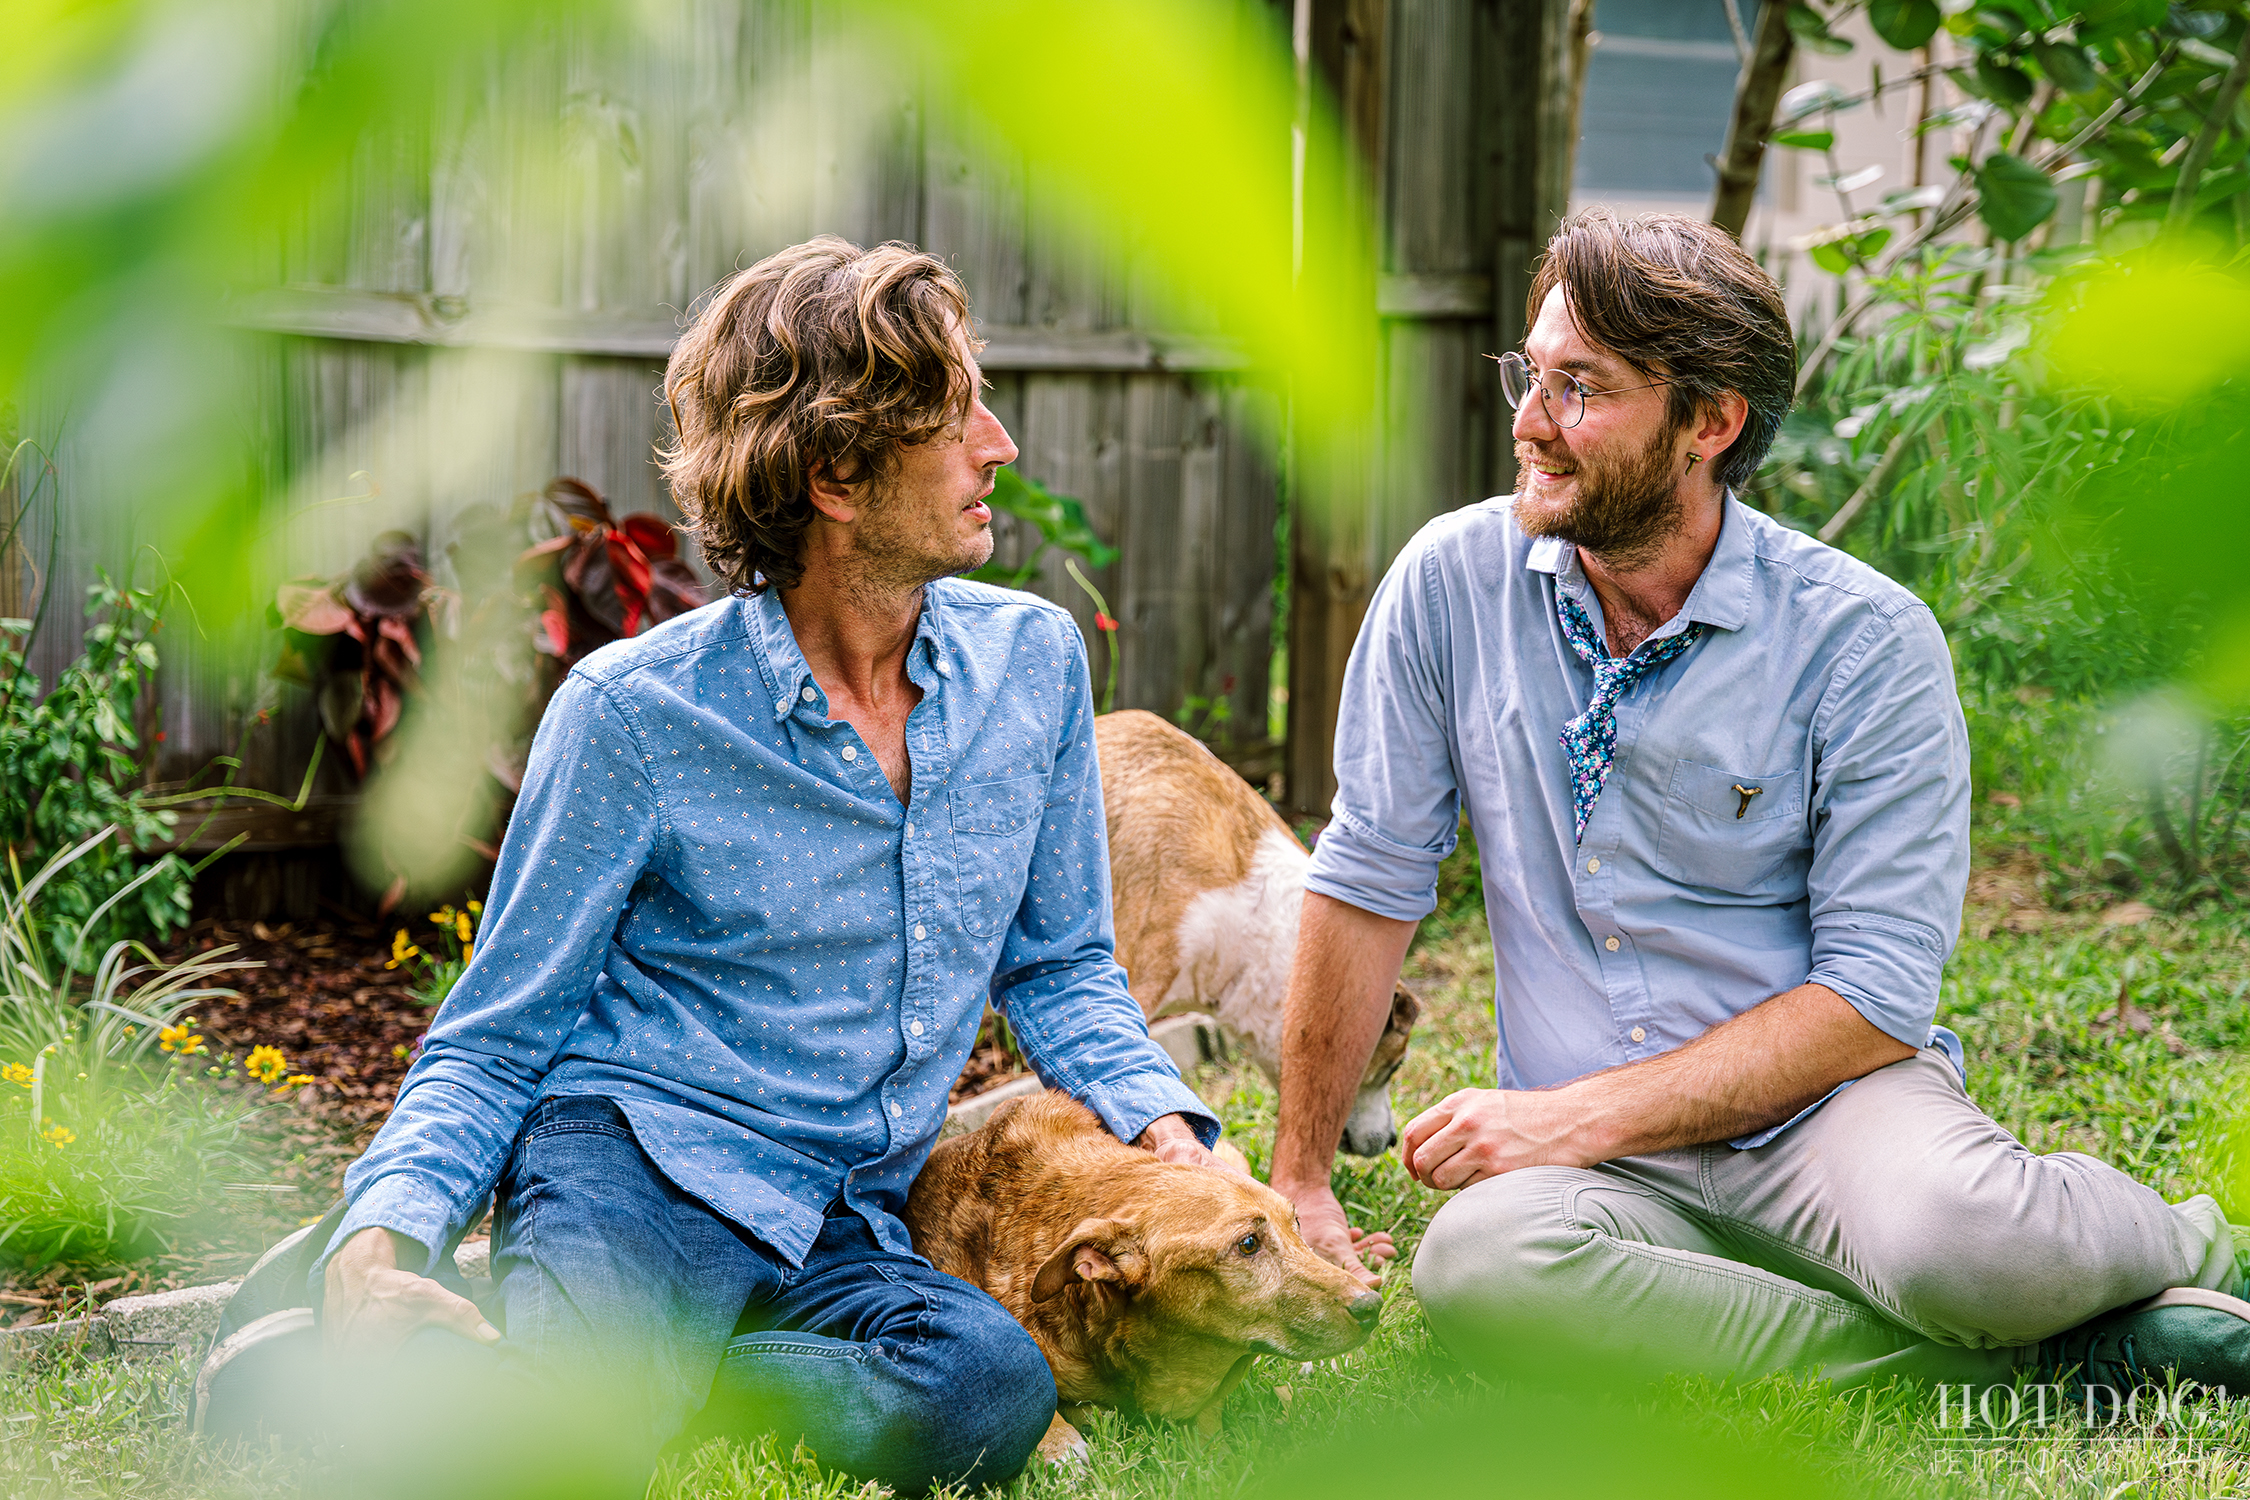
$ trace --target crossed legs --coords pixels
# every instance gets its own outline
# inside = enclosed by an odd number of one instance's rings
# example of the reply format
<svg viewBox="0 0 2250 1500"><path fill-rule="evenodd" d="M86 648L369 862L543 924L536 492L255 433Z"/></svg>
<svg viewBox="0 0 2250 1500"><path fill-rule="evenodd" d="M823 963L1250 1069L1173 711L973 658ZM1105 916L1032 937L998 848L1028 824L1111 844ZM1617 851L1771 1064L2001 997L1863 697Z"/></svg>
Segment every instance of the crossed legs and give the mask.
<svg viewBox="0 0 2250 1500"><path fill-rule="evenodd" d="M1533 1168L1465 1188L1435 1217L1414 1261L1414 1286L1435 1331L1467 1359L1513 1330L1544 1329L1646 1369L1756 1375L1799 1368L1852 1384L1897 1374L1954 1382L2007 1380L2022 1347L2173 1285L2225 1286L2232 1273L2231 1233L2208 1197L2172 1206L2113 1168L2079 1153L2033 1154L1976 1109L1942 1054L1929 1050L1865 1077L1767 1146L1744 1152L1720 1144L1621 1160L1590 1169Z"/></svg>

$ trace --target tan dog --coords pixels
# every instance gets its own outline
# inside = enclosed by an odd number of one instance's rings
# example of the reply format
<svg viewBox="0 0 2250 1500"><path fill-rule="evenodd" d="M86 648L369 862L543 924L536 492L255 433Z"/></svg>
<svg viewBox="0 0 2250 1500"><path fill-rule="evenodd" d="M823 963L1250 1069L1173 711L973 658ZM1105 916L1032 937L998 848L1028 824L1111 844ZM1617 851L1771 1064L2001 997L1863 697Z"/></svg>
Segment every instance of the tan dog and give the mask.
<svg viewBox="0 0 2250 1500"><path fill-rule="evenodd" d="M1310 857L1272 806L1201 743L1154 714L1131 709L1099 717L1096 728L1111 859L1117 955L1146 1019L1193 1011L1213 1014L1230 1040L1278 1084L1284 1011ZM1420 1007L1414 994L1400 986L1345 1125L1341 1145L1358 1156L1378 1156L1398 1139L1387 1088L1403 1059Z"/></svg>
<svg viewBox="0 0 2250 1500"><path fill-rule="evenodd" d="M1300 1237L1289 1201L1246 1174L1172 1164L1114 1139L1083 1104L1052 1092L1004 1104L981 1130L939 1143L912 1187L904 1217L917 1251L938 1269L985 1289L1028 1329L1051 1365L1063 1408L1087 1403L1195 1423L1205 1435L1218 1431L1221 1405L1259 1352L1302 1361L1333 1356L1363 1343L1381 1312L1381 1296L1315 1253ZM1078 1438L1060 1414L1040 1450L1051 1458Z"/></svg>

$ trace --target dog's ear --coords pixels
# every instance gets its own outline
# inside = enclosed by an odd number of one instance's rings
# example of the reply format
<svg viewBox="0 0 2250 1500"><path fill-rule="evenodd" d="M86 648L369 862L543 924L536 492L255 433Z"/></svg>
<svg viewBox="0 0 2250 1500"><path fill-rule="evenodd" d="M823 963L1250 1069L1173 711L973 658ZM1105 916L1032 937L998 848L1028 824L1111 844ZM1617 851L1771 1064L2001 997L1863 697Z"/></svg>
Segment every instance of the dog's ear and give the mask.
<svg viewBox="0 0 2250 1500"><path fill-rule="evenodd" d="M1107 1281L1127 1287L1137 1286L1146 1268L1133 1227L1115 1219L1089 1218L1077 1225L1041 1267L1033 1281L1032 1301L1042 1303L1061 1293L1068 1285L1082 1281Z"/></svg>
<svg viewBox="0 0 2250 1500"><path fill-rule="evenodd" d="M1402 1033L1410 1033L1420 1017L1422 1005L1417 996L1403 984L1395 985L1390 1014L1386 1029Z"/></svg>

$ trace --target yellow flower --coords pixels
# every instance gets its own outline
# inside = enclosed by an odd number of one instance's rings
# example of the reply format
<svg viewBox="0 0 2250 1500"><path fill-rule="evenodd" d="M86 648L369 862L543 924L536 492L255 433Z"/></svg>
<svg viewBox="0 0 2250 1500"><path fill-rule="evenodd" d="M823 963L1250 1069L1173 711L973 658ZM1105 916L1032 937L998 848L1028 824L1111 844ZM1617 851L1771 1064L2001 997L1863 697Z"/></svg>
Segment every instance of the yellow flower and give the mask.
<svg viewBox="0 0 2250 1500"><path fill-rule="evenodd" d="M480 901L472 899L466 903L466 910L473 916L481 914L482 909L482 905Z"/></svg>
<svg viewBox="0 0 2250 1500"><path fill-rule="evenodd" d="M455 928L457 935L462 942L467 943L474 937L474 928L469 914L464 912L456 914L455 923Z"/></svg>
<svg viewBox="0 0 2250 1500"><path fill-rule="evenodd" d="M65 1127L55 1126L43 1132L43 1138L60 1148L76 1141L75 1133Z"/></svg>
<svg viewBox="0 0 2250 1500"><path fill-rule="evenodd" d="M204 1039L199 1035L193 1033L194 1019L190 1018L184 1022L166 1026L159 1032L159 1043L162 1051L184 1057L195 1055L204 1051Z"/></svg>
<svg viewBox="0 0 2250 1500"><path fill-rule="evenodd" d="M464 942L463 960L464 966L473 960L474 942Z"/></svg>
<svg viewBox="0 0 2250 1500"><path fill-rule="evenodd" d="M286 1060L284 1054L278 1049L269 1045L260 1045L251 1051L245 1063L245 1070L252 1076L269 1085L281 1078L286 1072Z"/></svg>
<svg viewBox="0 0 2250 1500"><path fill-rule="evenodd" d="M392 957L383 965L387 969L397 969L409 959L420 956L420 950L410 942L407 931L402 928L395 933L392 948Z"/></svg>
<svg viewBox="0 0 2250 1500"><path fill-rule="evenodd" d="M0 1079L28 1088L33 1086L35 1079L34 1070L21 1064L11 1063L0 1069Z"/></svg>
<svg viewBox="0 0 2250 1500"><path fill-rule="evenodd" d="M434 924L440 927L450 925L454 920L457 914L455 909L449 904L436 911L428 914L428 919Z"/></svg>
<svg viewBox="0 0 2250 1500"><path fill-rule="evenodd" d="M314 1084L317 1080L315 1075L298 1074L289 1076L283 1083L284 1088L300 1088Z"/></svg>

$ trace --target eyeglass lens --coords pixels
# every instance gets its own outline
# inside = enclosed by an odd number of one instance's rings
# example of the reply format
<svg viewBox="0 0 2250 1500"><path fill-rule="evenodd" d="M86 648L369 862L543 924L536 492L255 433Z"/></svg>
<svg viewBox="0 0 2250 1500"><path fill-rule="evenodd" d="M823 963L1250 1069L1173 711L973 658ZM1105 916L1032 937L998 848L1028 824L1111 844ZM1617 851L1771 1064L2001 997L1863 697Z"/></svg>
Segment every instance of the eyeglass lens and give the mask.
<svg viewBox="0 0 2250 1500"><path fill-rule="evenodd" d="M1512 408L1519 409L1536 386L1542 393L1549 418L1558 427L1569 428L1577 425L1584 413L1583 390L1572 377L1560 371L1541 372L1535 383L1532 369L1522 356L1511 351L1499 360L1503 393Z"/></svg>

